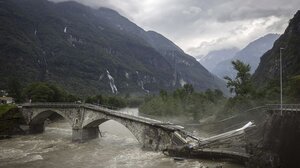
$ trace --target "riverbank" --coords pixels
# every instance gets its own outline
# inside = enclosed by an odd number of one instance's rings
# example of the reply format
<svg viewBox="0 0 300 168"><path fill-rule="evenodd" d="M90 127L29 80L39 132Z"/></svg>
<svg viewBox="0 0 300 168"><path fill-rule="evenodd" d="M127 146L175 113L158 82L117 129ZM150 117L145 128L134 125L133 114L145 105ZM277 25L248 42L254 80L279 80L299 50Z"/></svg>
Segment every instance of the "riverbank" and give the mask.
<svg viewBox="0 0 300 168"><path fill-rule="evenodd" d="M22 115L20 110L14 105L0 105L0 139L4 139L9 138L13 135L24 134L25 132L19 126L25 124L25 122Z"/></svg>
<svg viewBox="0 0 300 168"><path fill-rule="evenodd" d="M0 105L0 117L1 119L2 115L6 114L9 110L14 108L17 106L8 104L2 104L4 105Z"/></svg>

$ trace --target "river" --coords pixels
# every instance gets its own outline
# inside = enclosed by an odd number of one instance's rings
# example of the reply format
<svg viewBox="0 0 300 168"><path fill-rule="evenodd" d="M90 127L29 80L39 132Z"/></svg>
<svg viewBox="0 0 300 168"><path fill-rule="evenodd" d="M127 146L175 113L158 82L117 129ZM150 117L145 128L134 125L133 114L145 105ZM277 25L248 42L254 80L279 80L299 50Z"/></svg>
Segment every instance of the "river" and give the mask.
<svg viewBox="0 0 300 168"><path fill-rule="evenodd" d="M62 120L47 125L44 133L35 135L16 136L10 139L2 140L0 142L0 167L3 168L81 168L153 168L190 168L211 167L222 166L222 168L239 168L243 166L233 164L228 162L203 160L199 159L186 159L183 161L174 161L174 159L166 156L160 152L147 151L143 150L138 142L126 127L114 121L108 121L100 125L99 127L102 133L102 137L83 143L72 143L71 138L72 134L71 127L66 121ZM126 109L122 111L137 115L138 113L137 109Z"/></svg>

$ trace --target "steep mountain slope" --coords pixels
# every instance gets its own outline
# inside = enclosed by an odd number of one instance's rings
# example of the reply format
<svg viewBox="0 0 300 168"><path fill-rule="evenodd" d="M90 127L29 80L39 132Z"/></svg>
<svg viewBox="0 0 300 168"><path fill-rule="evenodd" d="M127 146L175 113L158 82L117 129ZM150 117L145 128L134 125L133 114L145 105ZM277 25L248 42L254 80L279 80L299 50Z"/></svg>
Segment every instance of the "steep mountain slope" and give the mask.
<svg viewBox="0 0 300 168"><path fill-rule="evenodd" d="M159 37L158 40L153 36L154 32L147 32L114 11L106 8L101 8L96 10L74 2L54 3L43 0L0 0L0 37L0 88L5 88L9 78L16 77L24 84L36 81L48 81L59 85L74 93L85 95L102 92L115 93L138 92L156 92L161 89L172 90L180 85L181 79L177 78L178 74L182 74L185 78L181 80L194 84L196 90L204 90L210 88L219 88L223 87L219 80L212 75L193 58L187 55L178 47L166 38ZM197 66L186 66L183 68L174 68L178 65L173 63L167 54L162 54L162 51L169 51L169 46L179 52L178 57L184 60L188 60L188 64L194 64ZM188 74L194 72L199 73L188 76Z"/></svg>
<svg viewBox="0 0 300 168"><path fill-rule="evenodd" d="M239 50L238 48L229 48L227 49L215 50L210 52L205 56L200 59L199 62L207 69L211 72L219 63L223 61L232 59Z"/></svg>
<svg viewBox="0 0 300 168"><path fill-rule="evenodd" d="M182 86L187 83L191 84L195 87L201 90L205 90L207 88L217 88L221 89L224 93L228 93L227 88L226 90L224 81L212 74L206 69L193 57L184 53L181 49L172 42L163 36L157 33L152 31L147 31L147 41L168 61L171 65L173 69L173 81L172 83L174 87Z"/></svg>
<svg viewBox="0 0 300 168"><path fill-rule="evenodd" d="M179 87L186 83L193 84L194 87L199 90L205 90L208 88L218 88L226 92L225 83L221 80L216 77L206 70L195 58L184 53L184 51L177 46L171 41L160 34L153 31L145 31L131 22L114 11L104 8L100 8L103 10L110 11L100 15L109 22L111 26L116 28L122 30L122 33L129 34L136 37L144 40L153 48L163 56L170 65L172 67L172 71L171 71L173 79L170 81L171 85L170 87L174 88Z"/></svg>
<svg viewBox="0 0 300 168"><path fill-rule="evenodd" d="M282 51L282 55L283 75L284 79L288 79L294 76L300 75L300 10L295 14L294 18L290 20L289 25L285 31L283 35L281 35L279 39L275 42L273 48L267 52L261 57L261 61L258 67L253 76L253 79L257 86L261 87L266 85L270 80L275 80L279 78L279 66L280 48L285 48Z"/></svg>
<svg viewBox="0 0 300 168"><path fill-rule="evenodd" d="M251 68L251 73L255 73L254 72L258 65L260 60L260 57L273 46L274 41L278 39L279 35L277 34L268 34L250 43L244 48L240 51L236 53L236 54L233 58L219 63L211 72L222 78L225 76L235 77L235 73L232 67L231 62L233 60L239 59L245 63L250 64Z"/></svg>

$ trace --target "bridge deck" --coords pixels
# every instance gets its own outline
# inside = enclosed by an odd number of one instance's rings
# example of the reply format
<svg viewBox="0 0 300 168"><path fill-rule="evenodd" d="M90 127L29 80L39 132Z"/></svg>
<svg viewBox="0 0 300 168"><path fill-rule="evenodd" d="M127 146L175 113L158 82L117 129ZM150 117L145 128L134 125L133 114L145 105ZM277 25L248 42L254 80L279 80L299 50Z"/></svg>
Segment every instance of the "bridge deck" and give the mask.
<svg viewBox="0 0 300 168"><path fill-rule="evenodd" d="M26 103L22 105L22 107L31 108L84 108L92 110L96 112L98 111L99 112L118 117L124 118L138 122L140 122L154 126L160 127L163 128L174 131L181 131L183 127L168 122L164 122L157 120L145 117L132 115L125 112L110 109L106 107L90 104L67 103L66 103Z"/></svg>

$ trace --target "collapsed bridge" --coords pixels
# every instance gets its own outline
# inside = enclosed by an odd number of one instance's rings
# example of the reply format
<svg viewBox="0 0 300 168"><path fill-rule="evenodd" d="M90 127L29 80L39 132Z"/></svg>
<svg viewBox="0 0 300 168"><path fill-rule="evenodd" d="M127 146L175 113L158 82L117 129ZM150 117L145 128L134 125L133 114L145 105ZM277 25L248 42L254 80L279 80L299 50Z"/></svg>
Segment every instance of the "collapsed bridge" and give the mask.
<svg viewBox="0 0 300 168"><path fill-rule="evenodd" d="M273 157L272 165L274 160L278 163L285 164L294 163L297 159L291 160L292 156L287 159L282 153L287 153L284 149L295 150L299 148L298 139L299 141L299 117L300 105L285 105L282 107L278 105L269 105L255 108L259 113L266 116L266 118L257 115L253 115L263 122L258 125L254 125L250 122L243 127L210 137L202 139L194 137L177 125L170 123L139 116L130 115L123 112L109 109L104 107L88 104L64 103L26 103L20 107L25 120L29 126L29 133L42 133L44 130L44 122L48 117L54 113L59 114L68 121L72 128L72 140L82 142L98 137L99 131L98 126L109 120L113 120L118 122L127 127L143 147L154 150L164 150L175 146L175 150L168 150L176 156L181 156L186 157L195 156L198 158L207 158L211 159L226 158L232 159L241 162L248 162L254 165L260 157L262 161L266 157ZM246 142L240 147L246 149L242 152L232 151L219 147L225 144L235 143L242 140ZM177 151L176 147L184 147ZM261 152L264 155L260 156Z"/></svg>
<svg viewBox="0 0 300 168"><path fill-rule="evenodd" d="M72 128L72 141L84 142L90 139L98 138L99 130L98 126L109 120L113 120L118 122L125 126L136 138L142 145L145 148L149 148L153 150L161 150L171 145L183 145L187 143L187 135L185 131L181 130L178 126L152 119L139 116L135 116L106 108L90 104L62 103L28 103L21 105L22 113L29 127L29 133L42 133L44 130L44 122L48 117L54 113L58 114L68 121Z"/></svg>

